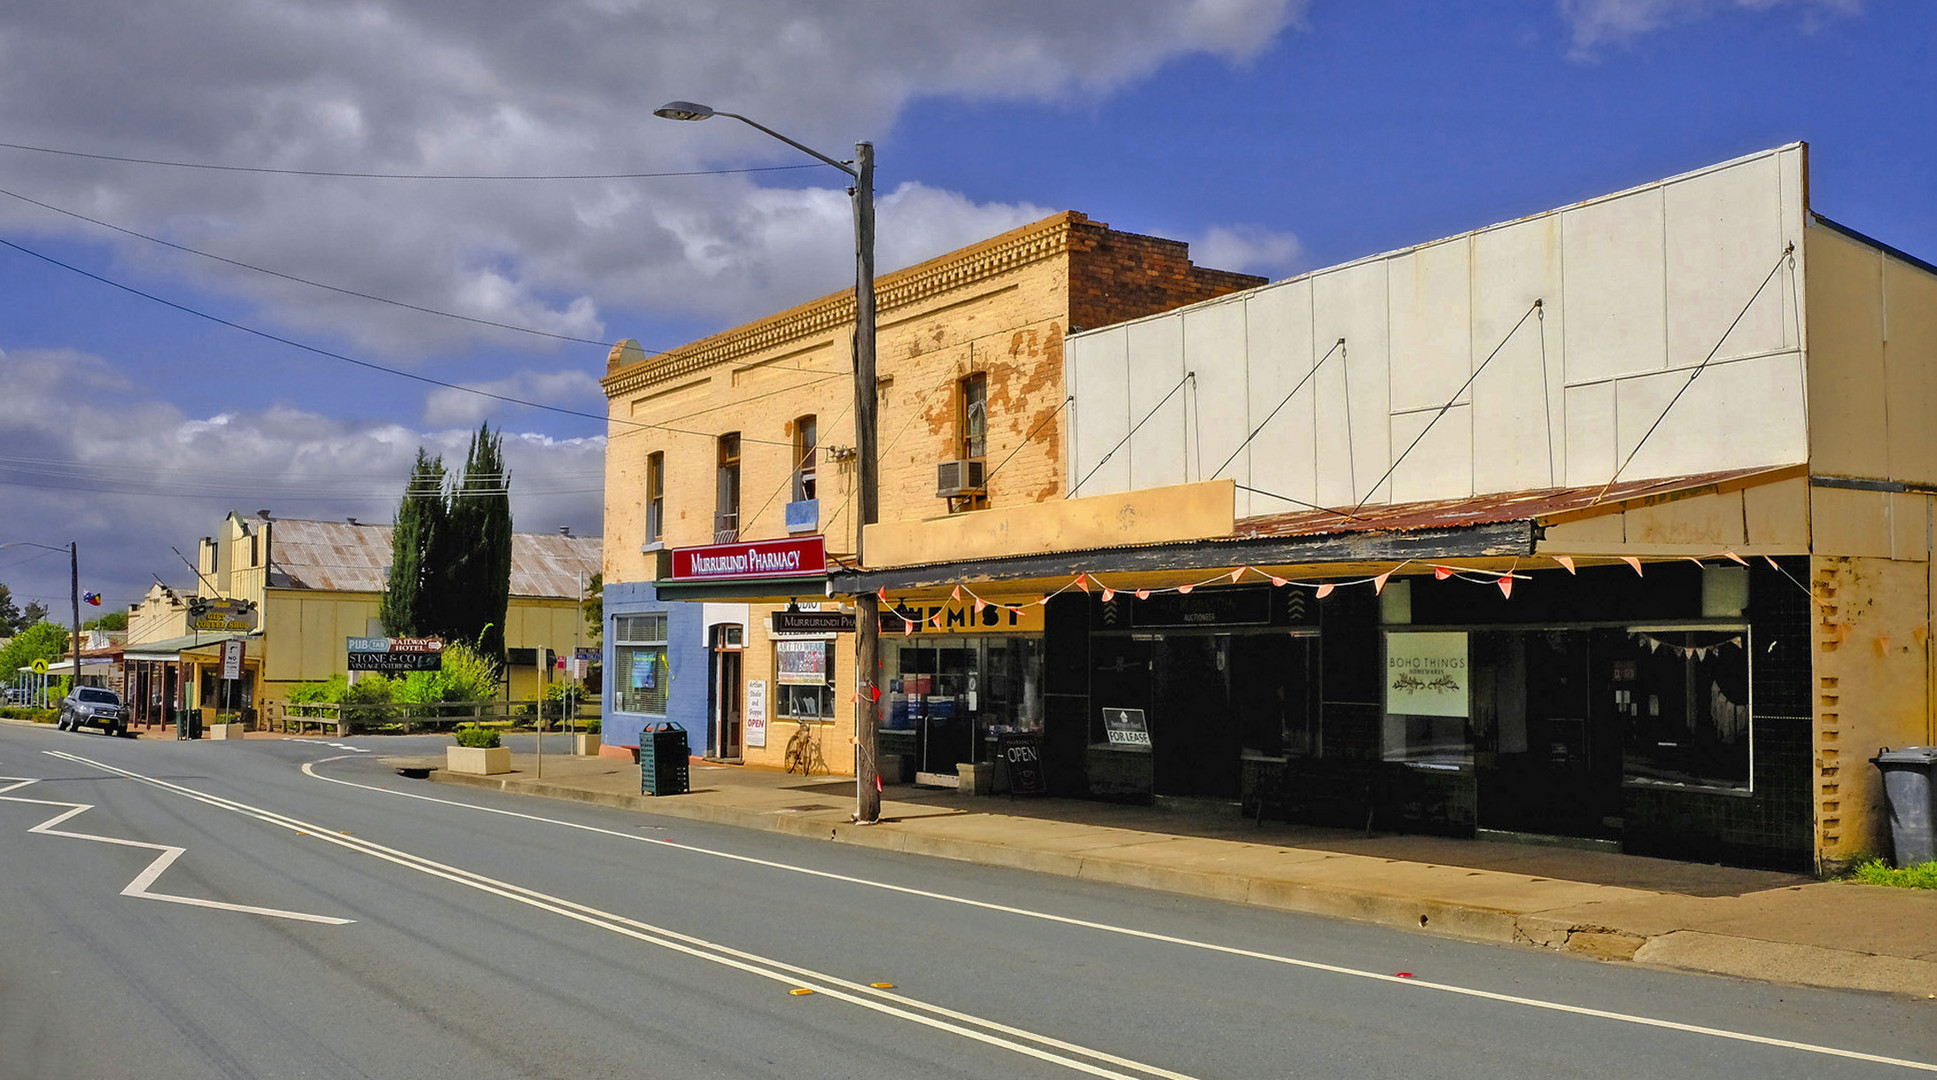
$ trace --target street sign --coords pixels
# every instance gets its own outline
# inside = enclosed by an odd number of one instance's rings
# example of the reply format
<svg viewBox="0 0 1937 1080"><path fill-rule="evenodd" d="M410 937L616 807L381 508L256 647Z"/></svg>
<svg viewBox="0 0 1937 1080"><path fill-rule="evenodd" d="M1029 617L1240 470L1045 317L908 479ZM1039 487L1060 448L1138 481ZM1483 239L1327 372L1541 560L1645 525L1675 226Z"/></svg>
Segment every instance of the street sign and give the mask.
<svg viewBox="0 0 1937 1080"><path fill-rule="evenodd" d="M222 678L226 680L241 679L245 647L245 643L239 639L230 639L222 642L222 657L223 671Z"/></svg>
<svg viewBox="0 0 1937 1080"><path fill-rule="evenodd" d="M32 673L36 675L46 675L48 671L48 663L43 659L36 659L31 666Z"/></svg>

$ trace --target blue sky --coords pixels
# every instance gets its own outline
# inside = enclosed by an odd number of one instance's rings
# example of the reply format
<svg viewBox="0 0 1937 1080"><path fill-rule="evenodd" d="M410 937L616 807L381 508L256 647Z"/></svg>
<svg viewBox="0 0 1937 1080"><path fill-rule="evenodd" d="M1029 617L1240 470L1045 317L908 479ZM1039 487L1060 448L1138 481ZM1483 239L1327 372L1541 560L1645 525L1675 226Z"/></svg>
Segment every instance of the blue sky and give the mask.
<svg viewBox="0 0 1937 1080"><path fill-rule="evenodd" d="M1801 138L1810 142L1815 209L1910 253L1937 260L1936 5L1919 0L1543 0L1460 4L1350 0L959 0L948 5L722 0L703 9L660 3L381 0L340 10L288 0L242 0L114 18L47 0L0 11L0 142L104 155L289 169L491 175L763 168L799 162L789 149L728 120L676 125L649 116L664 99L691 98L750 115L836 156L870 137L880 158L882 269L932 256L1058 209L1077 209L1117 227L1189 240L1200 263L1279 277L1539 211ZM358 180L162 168L0 148L0 189L227 258L408 303L582 339L561 342L379 305L210 262L0 195L0 239L184 306L319 349L599 415L606 343L626 336L667 347L845 286L851 240L841 176L820 169L615 181ZM0 541L81 542L84 586L123 606L157 576L184 585L191 575L176 558L232 510L387 521L418 445L455 457L480 419L508 430L519 528L599 533L603 424L432 389L220 326L0 246ZM0 551L0 578L22 598L65 603L65 560Z"/></svg>

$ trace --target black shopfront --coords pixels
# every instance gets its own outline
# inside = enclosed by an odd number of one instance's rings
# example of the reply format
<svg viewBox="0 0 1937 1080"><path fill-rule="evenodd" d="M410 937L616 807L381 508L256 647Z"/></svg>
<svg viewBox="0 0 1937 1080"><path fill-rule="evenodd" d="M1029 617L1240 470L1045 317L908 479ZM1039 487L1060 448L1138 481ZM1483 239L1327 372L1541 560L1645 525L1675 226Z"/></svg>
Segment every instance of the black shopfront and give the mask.
<svg viewBox="0 0 1937 1080"><path fill-rule="evenodd" d="M1390 832L1554 838L1639 854L1796 869L1811 863L1810 599L1801 587L1806 559L1767 564L1663 562L1637 573L1627 565L1517 571L1509 595L1484 575L1395 577L1378 593L1369 584L1340 585L1321 600L1309 585L1239 585L1164 592L1064 593L1050 599L1045 618L1045 772L1053 793L1137 803L1179 796L1230 801L1248 815Z"/></svg>

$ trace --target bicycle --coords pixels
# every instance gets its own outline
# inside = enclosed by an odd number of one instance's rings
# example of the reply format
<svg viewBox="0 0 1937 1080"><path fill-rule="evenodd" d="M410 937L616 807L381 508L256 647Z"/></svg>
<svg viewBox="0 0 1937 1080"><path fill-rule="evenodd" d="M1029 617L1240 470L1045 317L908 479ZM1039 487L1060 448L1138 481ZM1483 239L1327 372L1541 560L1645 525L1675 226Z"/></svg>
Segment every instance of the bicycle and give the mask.
<svg viewBox="0 0 1937 1080"><path fill-rule="evenodd" d="M791 773L798 768L803 776L808 776L817 770L822 773L831 772L822 753L817 727L810 719L803 718L797 721L798 729L789 741L784 758L786 772Z"/></svg>

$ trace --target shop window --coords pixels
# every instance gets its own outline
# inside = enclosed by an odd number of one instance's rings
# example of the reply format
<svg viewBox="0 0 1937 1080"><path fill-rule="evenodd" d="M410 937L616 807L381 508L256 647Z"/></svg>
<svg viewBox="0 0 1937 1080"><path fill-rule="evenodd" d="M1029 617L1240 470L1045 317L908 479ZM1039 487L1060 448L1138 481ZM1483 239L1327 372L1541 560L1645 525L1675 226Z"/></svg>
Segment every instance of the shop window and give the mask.
<svg viewBox="0 0 1937 1080"><path fill-rule="evenodd" d="M793 454L795 465L793 480L793 502L817 499L816 469L818 456L817 433L817 418L813 415L806 415L795 419L793 427Z"/></svg>
<svg viewBox="0 0 1937 1080"><path fill-rule="evenodd" d="M921 770L950 772L956 763L991 761L995 735L1041 731L1043 719L1043 640L1032 636L918 635L882 639L882 668L889 674L879 713L884 730L908 733Z"/></svg>
<svg viewBox="0 0 1937 1080"><path fill-rule="evenodd" d="M1471 681L1468 663L1468 635L1463 632L1393 632L1386 633L1385 704L1383 759L1431 768L1455 768L1472 762L1471 713Z"/></svg>
<svg viewBox="0 0 1937 1080"><path fill-rule="evenodd" d="M736 432L720 436L717 441L716 501L715 543L730 543L736 541L739 535L741 436Z"/></svg>
<svg viewBox="0 0 1937 1080"><path fill-rule="evenodd" d="M652 452L647 459L645 494L645 533L644 542L649 544L663 542L664 533L665 452Z"/></svg>
<svg viewBox="0 0 1937 1080"><path fill-rule="evenodd" d="M1270 634L1236 634L1231 640L1231 702L1238 718L1241 749L1245 754L1269 757L1296 756L1318 756L1323 752L1316 697L1315 656L1318 645L1317 635Z"/></svg>
<svg viewBox="0 0 1937 1080"><path fill-rule="evenodd" d="M612 623L613 646L614 706L616 711L661 716L666 715L670 673L667 652L667 616L663 613L615 616Z"/></svg>
<svg viewBox="0 0 1937 1080"><path fill-rule="evenodd" d="M1694 629L1630 627L1623 647L1609 651L1606 691L1624 724L1624 779L1630 784L1661 784L1745 791L1751 788L1750 648L1748 627Z"/></svg>
<svg viewBox="0 0 1937 1080"><path fill-rule="evenodd" d="M827 641L776 640L774 644L775 660L775 716L791 720L829 721L834 719L835 642Z"/></svg>

